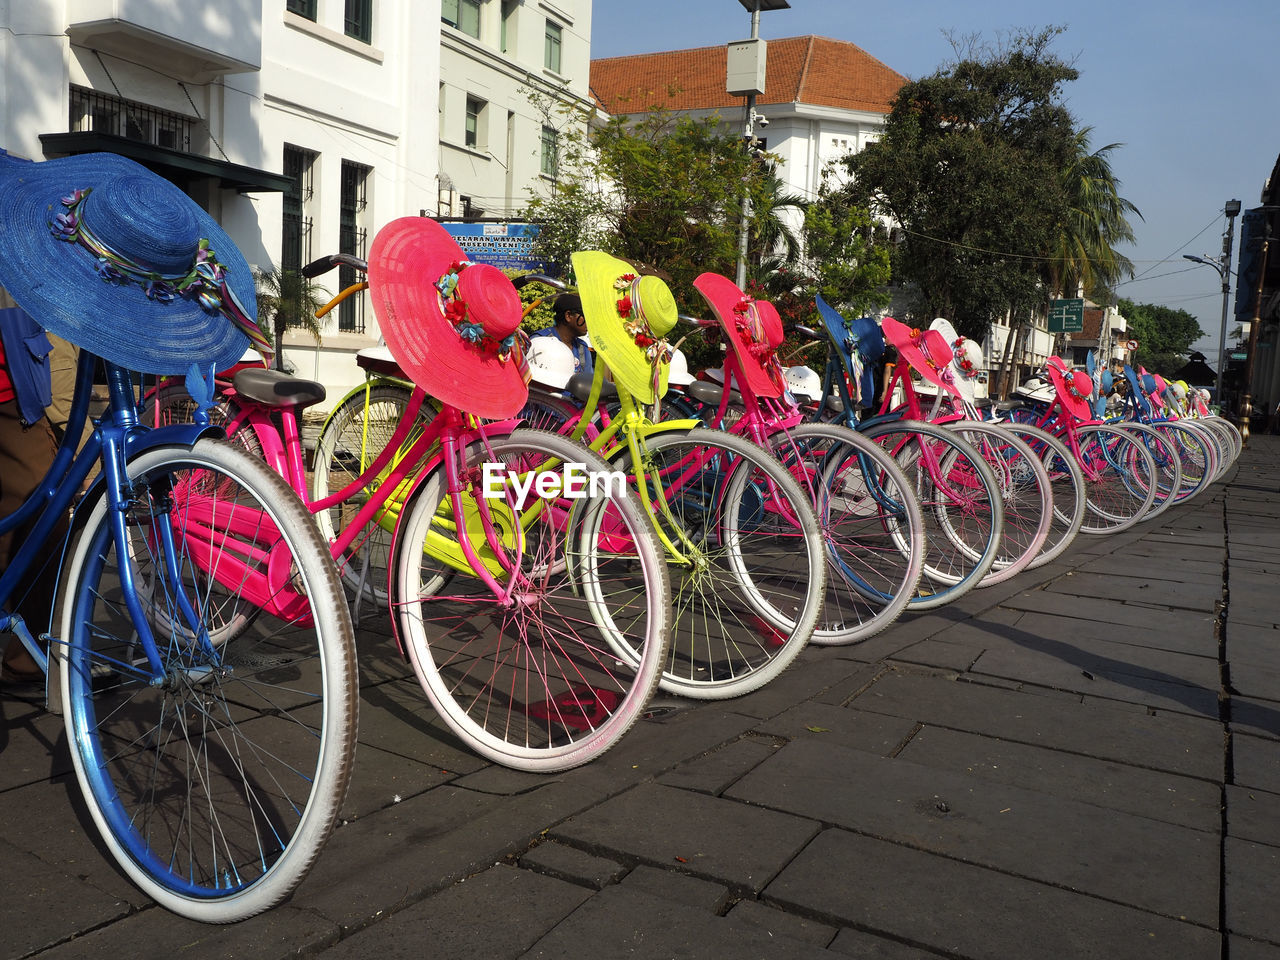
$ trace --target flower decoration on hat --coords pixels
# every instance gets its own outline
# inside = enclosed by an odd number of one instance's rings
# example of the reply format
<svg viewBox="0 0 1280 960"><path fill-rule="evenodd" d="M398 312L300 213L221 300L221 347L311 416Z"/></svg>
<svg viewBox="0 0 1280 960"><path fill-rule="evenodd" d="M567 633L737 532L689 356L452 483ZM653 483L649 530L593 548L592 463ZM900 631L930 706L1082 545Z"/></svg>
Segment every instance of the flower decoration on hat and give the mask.
<svg viewBox="0 0 1280 960"><path fill-rule="evenodd" d="M95 271L104 282L122 285L137 284L148 299L161 303L169 303L180 297L196 300L205 311L221 313L251 339L255 348L268 362L275 351L257 324L247 313L227 283L228 267L219 261L208 239L200 238L192 267L184 274L163 274L116 251L95 235L85 216L85 203L93 188L82 188L60 199L65 211L57 214L49 225L51 233L56 239L79 245L96 258Z"/></svg>
<svg viewBox="0 0 1280 960"><path fill-rule="evenodd" d="M967 379L975 379L980 375L976 366L969 358L965 350L966 338L958 337L952 345L956 364Z"/></svg>
<svg viewBox="0 0 1280 960"><path fill-rule="evenodd" d="M652 365L671 363L673 350L666 340L655 336L645 318L639 290L639 277L633 273L624 273L614 281L613 288L617 292L616 309L626 331L643 351Z"/></svg>
<svg viewBox="0 0 1280 960"><path fill-rule="evenodd" d="M515 356L520 363L523 355L516 330L501 340L490 336L482 324L471 319L468 304L459 291L460 276L466 268L473 265L472 261L452 261L447 272L436 281L435 285L440 297L442 314L455 329L461 339L495 355L504 364Z"/></svg>

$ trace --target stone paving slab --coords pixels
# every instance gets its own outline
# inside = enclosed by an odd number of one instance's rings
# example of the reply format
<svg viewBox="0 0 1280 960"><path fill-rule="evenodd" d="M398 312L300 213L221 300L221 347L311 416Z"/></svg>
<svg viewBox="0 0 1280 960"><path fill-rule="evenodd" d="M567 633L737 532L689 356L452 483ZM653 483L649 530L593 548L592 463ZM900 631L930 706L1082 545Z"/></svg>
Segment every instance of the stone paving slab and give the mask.
<svg viewBox="0 0 1280 960"><path fill-rule="evenodd" d="M1236 695L1231 701L1232 731L1276 740L1280 738L1280 701L1254 699Z"/></svg>
<svg viewBox="0 0 1280 960"><path fill-rule="evenodd" d="M800 817L655 784L644 784L566 820L550 830L551 837L601 855L618 856L658 866L676 866L694 876L721 882L735 889L759 892L819 830L817 824ZM660 818L651 815L658 808L665 812Z"/></svg>
<svg viewBox="0 0 1280 960"><path fill-rule="evenodd" d="M1100 957L1149 958L1153 960L1221 960L1220 938L1215 930L931 854L913 848L838 829L825 829L766 890L762 899L843 925L877 933L946 955L985 960L1095 960ZM842 874L832 875L832 863L845 864Z"/></svg>
<svg viewBox="0 0 1280 960"><path fill-rule="evenodd" d="M1182 583L1165 579L1106 576L1087 572L1080 572L1055 581L1046 589L1090 600L1100 598L1133 601L1141 599L1145 603L1156 606L1212 613L1222 594L1221 583Z"/></svg>
<svg viewBox="0 0 1280 960"><path fill-rule="evenodd" d="M1130 639L1130 628L1138 635L1149 632L1165 637L1166 649L1181 649L1187 652L1200 652L1205 645L1205 630L1211 630L1215 619L1212 613L1191 614L1186 611L1163 610L1112 599L1096 599L1088 603L1081 603L1078 597L1045 590L1024 592L1009 600L1006 605L1013 608L1054 617L1060 621L1059 629L1077 629L1064 621L1063 617L1095 624L1109 625L1112 632L1123 635L1127 642L1136 642Z"/></svg>
<svg viewBox="0 0 1280 960"><path fill-rule="evenodd" d="M721 957L737 960L827 958L834 956L819 947L783 935L771 936L770 932L623 886L614 886L600 892L554 928L522 956L528 960L615 960L632 960L637 957L684 959ZM610 931L608 938L601 938L601 931Z"/></svg>
<svg viewBox="0 0 1280 960"><path fill-rule="evenodd" d="M1257 843L1280 847L1280 818L1275 815L1280 806L1280 795L1236 785L1228 785L1224 791L1226 812L1227 834L1232 837Z"/></svg>
<svg viewBox="0 0 1280 960"><path fill-rule="evenodd" d="M1217 722L1175 714L1152 715L1143 708L1127 704L1083 705L1078 698L1042 697L1036 694L962 682L940 676L929 677L888 672L853 702L858 708L912 718L924 724L952 728L1218 781L1222 774L1222 728Z"/></svg>
<svg viewBox="0 0 1280 960"><path fill-rule="evenodd" d="M1280 750L1275 741L1238 733L1233 736L1232 745L1234 783L1239 786L1256 788L1280 795Z"/></svg>
<svg viewBox="0 0 1280 960"><path fill-rule="evenodd" d="M794 741L726 792L725 796L922 849L932 853L1088 893L1153 912L1211 925L1218 920L1218 836L1041 792L897 759L891 760L840 747L823 747L815 741Z"/></svg>
<svg viewBox="0 0 1280 960"><path fill-rule="evenodd" d="M1235 934L1280 945L1280 915L1276 908L1276 891L1280 889L1280 848L1228 837L1224 845L1225 877L1224 898L1227 930Z"/></svg>
<svg viewBox="0 0 1280 960"><path fill-rule="evenodd" d="M1039 790L1091 804L1215 833L1221 822L1221 789L1217 784L1178 775L994 738L942 728L925 727L915 734L898 756L902 759L928 767L970 773L988 779L1028 789Z"/></svg>

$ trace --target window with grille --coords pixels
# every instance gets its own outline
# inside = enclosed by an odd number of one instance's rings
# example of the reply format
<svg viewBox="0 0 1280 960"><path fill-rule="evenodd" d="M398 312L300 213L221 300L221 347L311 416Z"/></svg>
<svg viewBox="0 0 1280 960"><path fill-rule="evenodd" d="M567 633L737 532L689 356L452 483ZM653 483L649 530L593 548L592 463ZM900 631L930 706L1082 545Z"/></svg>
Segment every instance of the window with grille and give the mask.
<svg viewBox="0 0 1280 960"><path fill-rule="evenodd" d="M371 168L351 161L343 160L341 170L341 192L339 218L339 252L365 258L367 254L367 232L362 223L362 216L367 204L367 185ZM364 295L349 297L339 305L339 331L365 333ZM352 267L339 267L339 290L363 279Z"/></svg>
<svg viewBox="0 0 1280 960"><path fill-rule="evenodd" d="M347 36L365 43L370 43L372 35L372 0L345 0L344 31Z"/></svg>
<svg viewBox="0 0 1280 960"><path fill-rule="evenodd" d="M562 27L558 24L548 20L546 24L544 51L544 67L549 70L558 74L561 72Z"/></svg>
<svg viewBox="0 0 1280 960"><path fill-rule="evenodd" d="M285 144L283 160L283 173L293 181L283 195L282 231L280 265L281 277L290 272L295 273L312 259L311 244L312 219L305 214L313 192L313 170L317 153ZM296 310L286 312L294 318L299 318L303 310L301 285L297 285L299 301ZM282 283L282 288L295 289L294 285ZM291 325L299 325L296 319Z"/></svg>
<svg viewBox="0 0 1280 960"><path fill-rule="evenodd" d="M317 0L286 0L286 9L289 11L314 22L317 18Z"/></svg>
<svg viewBox="0 0 1280 960"><path fill-rule="evenodd" d="M557 175L558 169L558 132L552 127L543 124L541 132L541 159L540 168L542 174L553 177Z"/></svg>
<svg viewBox="0 0 1280 960"><path fill-rule="evenodd" d="M141 103L103 94L88 88L72 86L70 90L69 132L92 132L125 137L129 139L185 152L191 152L191 136L194 120L183 115L163 110Z"/></svg>
<svg viewBox="0 0 1280 960"><path fill-rule="evenodd" d="M480 0L443 0L441 18L443 22L474 38L479 38L480 32L479 28Z"/></svg>

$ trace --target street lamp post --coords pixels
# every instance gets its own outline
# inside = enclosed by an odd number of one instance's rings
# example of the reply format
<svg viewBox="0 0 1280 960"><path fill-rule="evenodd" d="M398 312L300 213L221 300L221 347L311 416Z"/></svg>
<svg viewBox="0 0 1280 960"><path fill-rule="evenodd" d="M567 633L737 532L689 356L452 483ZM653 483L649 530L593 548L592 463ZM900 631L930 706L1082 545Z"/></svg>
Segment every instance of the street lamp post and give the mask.
<svg viewBox="0 0 1280 960"><path fill-rule="evenodd" d="M759 37L759 16L761 11L790 8L789 0L739 0L740 4L751 13L751 31L749 41L730 43L730 55L728 59L726 80L728 92L733 95L745 95L747 99L744 129L744 147L749 151L753 148L754 128L757 120L764 121L755 111L756 96L764 92L765 62L765 44ZM744 185L741 213L736 281L739 288L745 290L751 204L749 192ZM732 63L736 49L744 56L740 64ZM746 67L740 72L735 72L735 66Z"/></svg>
<svg viewBox="0 0 1280 960"><path fill-rule="evenodd" d="M1216 371L1215 402L1222 404L1222 391L1225 361L1225 343L1228 314L1228 304L1230 289L1232 248L1234 233L1234 219L1241 211L1241 201L1232 199L1226 202L1224 212L1228 220L1227 228L1223 238L1223 252L1220 259L1188 255L1184 255L1185 259L1213 267L1219 272L1222 285L1222 301L1219 345Z"/></svg>

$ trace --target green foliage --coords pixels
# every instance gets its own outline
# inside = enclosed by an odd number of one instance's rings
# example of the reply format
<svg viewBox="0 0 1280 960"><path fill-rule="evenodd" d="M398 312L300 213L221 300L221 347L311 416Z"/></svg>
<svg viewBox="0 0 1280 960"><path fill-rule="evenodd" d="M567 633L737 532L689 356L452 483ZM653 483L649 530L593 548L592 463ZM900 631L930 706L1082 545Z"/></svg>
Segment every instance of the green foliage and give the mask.
<svg viewBox="0 0 1280 960"><path fill-rule="evenodd" d="M1111 171L1109 155L1119 144L1113 143L1089 152L1091 128L1085 127L1075 132L1072 154L1061 172L1066 209L1051 253L1053 258L1048 264L1047 279L1054 296L1075 297L1079 289L1096 302L1109 303L1114 285L1125 275L1132 276L1133 264L1115 249L1118 244L1133 242L1134 234L1127 215L1142 216L1132 203L1118 195L1119 182Z"/></svg>
<svg viewBox="0 0 1280 960"><path fill-rule="evenodd" d="M1008 315L1017 323L1047 301L1043 267L1068 209L1063 173L1077 145L1071 116L1063 102L1063 89L1079 72L1048 50L1060 27L1015 34L997 49L980 48L970 40L966 55L930 76L904 85L895 99L883 139L845 161L852 179L846 195L901 224L908 234L893 256L894 278L913 284L912 319L923 324L935 316L947 316L964 336L981 340L993 320Z"/></svg>
<svg viewBox="0 0 1280 960"><path fill-rule="evenodd" d="M315 316L316 311L325 305L330 298L329 293L313 280L294 270L275 268L268 270L254 269L259 328L272 339L275 346L277 368L283 364L283 338L287 328L301 329L310 334L318 344L322 342L321 323Z"/></svg>
<svg viewBox="0 0 1280 960"><path fill-rule="evenodd" d="M521 326L525 331L531 333L550 326L554 323L552 306L559 291L555 288L540 282L535 281L524 285L518 291L525 313ZM502 271L511 279L530 274L536 271L509 269Z"/></svg>
<svg viewBox="0 0 1280 960"><path fill-rule="evenodd" d="M1116 307L1127 320L1128 337L1138 340L1139 348L1134 357L1135 363L1145 367L1150 372L1168 376L1186 363L1193 343L1205 335L1194 316L1186 311L1156 304L1136 303L1122 298Z"/></svg>

